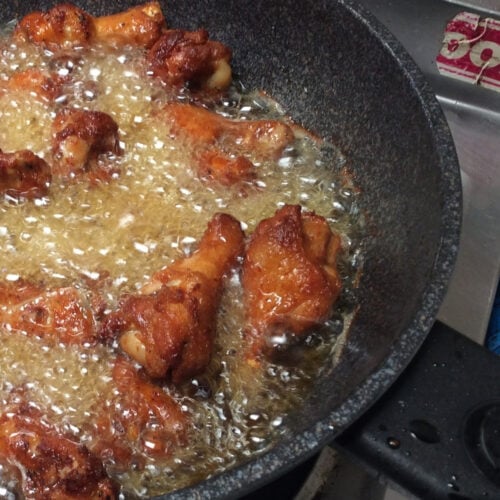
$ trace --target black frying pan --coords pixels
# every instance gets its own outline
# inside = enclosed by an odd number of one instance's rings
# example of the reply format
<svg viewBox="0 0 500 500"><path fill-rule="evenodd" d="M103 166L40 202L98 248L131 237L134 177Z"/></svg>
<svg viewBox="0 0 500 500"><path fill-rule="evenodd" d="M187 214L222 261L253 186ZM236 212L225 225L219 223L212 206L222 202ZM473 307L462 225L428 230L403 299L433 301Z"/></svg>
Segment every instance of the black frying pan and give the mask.
<svg viewBox="0 0 500 500"><path fill-rule="evenodd" d="M163 7L170 26L191 29L206 27L214 39L220 40L233 48L235 71L248 86L264 89L281 103L295 120L323 137L333 140L347 156L349 169L362 193L360 202L368 222L369 234L365 242L366 261L359 289L359 311L353 324L344 354L334 371L318 381L308 400L290 416L289 423L296 436L281 443L264 456L186 490L172 494L174 498L238 497L275 478L305 459L344 432L345 437L339 443L356 451L352 437L345 433L389 388L408 365L428 335L445 292L457 252L461 213L461 193L459 169L453 145L445 119L427 84L409 57L393 38L364 10L347 0L287 0L271 2L267 0L206 0L191 2L168 0ZM17 0L3 3L2 19L8 20L33 10L45 9L58 2ZM77 5L97 15L116 11L141 2L120 0L114 2L79 0ZM485 478L485 490L493 498L496 490L493 482ZM457 353L457 339L452 335L449 343ZM479 474L470 461L470 477ZM389 472L399 464L396 459L388 468ZM376 451L372 462L378 467Z"/></svg>

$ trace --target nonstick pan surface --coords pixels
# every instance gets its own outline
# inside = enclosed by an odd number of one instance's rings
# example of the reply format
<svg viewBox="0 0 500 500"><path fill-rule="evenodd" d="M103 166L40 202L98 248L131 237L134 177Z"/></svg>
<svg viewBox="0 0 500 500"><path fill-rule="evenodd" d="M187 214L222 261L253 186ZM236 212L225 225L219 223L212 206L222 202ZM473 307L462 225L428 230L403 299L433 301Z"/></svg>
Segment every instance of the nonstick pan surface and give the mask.
<svg viewBox="0 0 500 500"><path fill-rule="evenodd" d="M367 221L367 236L364 242L365 261L358 291L359 309L342 356L335 369L317 382L308 400L290 416L289 424L295 436L279 444L270 452L240 467L173 495L177 497L236 497L271 480L305 459L348 427L384 393L410 361L428 334L446 289L457 251L461 214L461 193L459 169L451 137L441 110L423 77L407 54L386 30L365 11L350 1L317 1L211 0L187 2L170 0L162 5L169 26L188 29L205 27L213 38L233 47L233 70L247 86L263 89L281 103L295 121L337 145L347 157L347 167L360 193L359 202ZM34 10L44 10L58 2L16 1L3 3L2 19L6 21ZM78 6L96 15L117 11L142 2L79 0Z"/></svg>

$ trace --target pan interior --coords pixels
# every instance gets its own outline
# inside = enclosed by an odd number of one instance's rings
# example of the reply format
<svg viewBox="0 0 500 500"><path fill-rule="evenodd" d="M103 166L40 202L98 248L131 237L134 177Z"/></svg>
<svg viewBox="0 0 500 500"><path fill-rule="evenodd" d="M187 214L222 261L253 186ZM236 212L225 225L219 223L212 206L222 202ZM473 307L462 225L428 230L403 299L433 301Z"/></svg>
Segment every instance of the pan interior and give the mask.
<svg viewBox="0 0 500 500"><path fill-rule="evenodd" d="M284 462L291 464L310 454L313 448L330 439L352 421L378 397L409 361L427 333L444 292L456 253L460 215L459 173L453 148L443 117L420 74L400 47L368 15L368 22L350 2L322 1L318 2L225 0L192 2L170 0L164 7L168 24L186 29L207 28L212 36L233 48L234 71L247 86L263 89L280 103L297 122L338 146L348 159L348 171L360 193L359 202L366 219L368 235L364 243L364 267L357 294L359 309L340 361L330 373L318 381L310 398L290 419L297 436L294 441L252 464L208 482L198 491L217 496L234 489L250 488L281 470ZM4 5L3 20L8 20L35 9L46 9L56 2L17 1ZM79 6L96 14L108 12L109 2L78 1ZM135 3L121 0L114 3L113 10L124 9Z"/></svg>

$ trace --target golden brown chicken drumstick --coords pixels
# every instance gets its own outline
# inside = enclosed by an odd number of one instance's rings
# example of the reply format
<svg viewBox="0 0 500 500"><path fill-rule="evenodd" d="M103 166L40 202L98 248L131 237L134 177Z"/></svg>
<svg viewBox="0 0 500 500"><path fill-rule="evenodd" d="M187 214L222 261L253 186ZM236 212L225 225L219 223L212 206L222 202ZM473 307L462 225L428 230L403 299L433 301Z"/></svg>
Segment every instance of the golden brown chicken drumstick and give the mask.
<svg viewBox="0 0 500 500"><path fill-rule="evenodd" d="M252 235L244 259L242 273L242 282L246 312L249 325L249 333L253 357L271 347L273 335L293 334L299 336L315 325L324 322L329 316L341 289L341 283L336 264L338 253L340 249L340 238L331 231L325 219L311 212L302 212L299 205L285 205L271 218L261 221Z"/></svg>
<svg viewBox="0 0 500 500"><path fill-rule="evenodd" d="M115 389L113 399L96 410L96 417L92 424L90 449L115 470L127 470L133 462L135 467L143 467L145 457L163 458L170 456L176 448L185 444L187 439L187 418L182 412L179 404L159 387L150 382L143 373L137 371L128 360L119 355L115 362L112 374L112 383Z"/></svg>
<svg viewBox="0 0 500 500"><path fill-rule="evenodd" d="M243 250L243 234L239 222L228 214L216 214L209 223L194 255L178 261L156 273L148 284L143 287L140 294L123 298L117 310L103 320L103 335L111 338L121 334L120 343L123 350L142 365L150 376L157 378L170 377L174 383L179 383L203 371L209 362L215 333L216 315L222 290L223 277L229 270Z"/></svg>
<svg viewBox="0 0 500 500"><path fill-rule="evenodd" d="M24 497L44 500L97 499L101 500L118 498L118 487L108 476L99 458L85 447L59 432L45 420L43 414L36 407L21 399L17 394L13 401L4 406L0 418L0 460L18 470L19 479Z"/></svg>
<svg viewBox="0 0 500 500"><path fill-rule="evenodd" d="M59 4L54 7L45 13L36 11L30 13L20 20L14 31L14 39L18 41L26 41L54 49L66 47L83 46L87 45L93 35L92 17L82 10L77 7L70 4Z"/></svg>
<svg viewBox="0 0 500 500"><path fill-rule="evenodd" d="M256 177L256 170L252 163L245 155L251 156L254 161L260 161L279 158L285 148L293 142L294 138L293 130L285 123L274 120L239 121L226 118L216 113L195 105L172 102L163 107L163 113L170 126L170 132L174 137L178 137L186 141L194 150L194 157L199 177L207 181L215 181L226 186L245 181L253 181Z"/></svg>
<svg viewBox="0 0 500 500"><path fill-rule="evenodd" d="M292 128L281 121L275 120L233 120L216 113L195 105L172 102L163 107L165 117L171 124L173 134L185 134L192 142L194 146L203 146L217 145L225 150L242 154L246 153L256 160L260 161L279 158L283 151L294 139L294 134Z"/></svg>
<svg viewBox="0 0 500 500"><path fill-rule="evenodd" d="M131 45L149 48L160 36L166 22L158 2L150 2L132 8L124 12L107 16L94 17L81 9L69 3L62 3L45 12L35 11L23 17L16 27L14 33L14 38L19 41L25 41L55 49L78 47L85 47L93 43L99 42L117 45Z"/></svg>
<svg viewBox="0 0 500 500"><path fill-rule="evenodd" d="M52 178L51 168L43 159L28 150L23 150L10 153L5 153L0 149L0 193L14 200L39 198L47 194Z"/></svg>

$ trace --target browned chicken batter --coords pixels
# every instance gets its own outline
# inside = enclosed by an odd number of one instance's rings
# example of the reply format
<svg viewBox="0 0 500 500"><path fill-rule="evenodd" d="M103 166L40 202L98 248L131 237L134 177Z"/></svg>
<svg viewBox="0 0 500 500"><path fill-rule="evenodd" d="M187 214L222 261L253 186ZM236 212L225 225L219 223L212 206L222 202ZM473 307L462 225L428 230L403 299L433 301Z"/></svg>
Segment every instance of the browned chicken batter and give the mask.
<svg viewBox="0 0 500 500"><path fill-rule="evenodd" d="M23 398L23 393L12 393L12 400L5 405L0 416L0 456L16 464L23 473L21 477L17 478L20 483L23 494L28 498L59 500L68 499L116 499L119 490L118 484L109 478L100 459L72 437L63 435L45 420L43 413Z"/></svg>
<svg viewBox="0 0 500 500"><path fill-rule="evenodd" d="M340 237L332 233L324 218L310 212L302 213L300 207L288 205L279 210L274 216L259 223L250 240L245 256L242 271L242 281L249 336L254 357L267 348L272 347L273 338L284 334L300 336L310 328L323 322L331 315L333 305L341 291L341 282L337 267L337 260L340 249Z"/></svg>
<svg viewBox="0 0 500 500"><path fill-rule="evenodd" d="M0 147L11 152L0 152L0 289L0 341L5 359L16 359L0 369L4 384L0 389L0 467L13 474L15 493L34 498L117 498L119 491L126 496L146 497L194 483L268 449L287 431L283 418L318 374L334 362L335 335L324 338L319 328L331 318L341 291L350 285L341 281L354 273L345 258L356 249L349 233L354 193L325 166L340 165L338 158L325 160L318 141L288 120L272 101L257 93L242 94L232 85L231 50L202 29L193 32L169 28L158 2L150 2L119 13L96 17L71 4L60 4L45 12L33 12L18 22L11 36L12 58L21 50L33 58L33 65L0 63ZM302 363L279 364L271 357L274 345L303 345ZM348 326L343 316L339 333ZM342 236L332 229L335 221Z"/></svg>
<svg viewBox="0 0 500 500"><path fill-rule="evenodd" d="M189 32L181 30L167 30L155 43L148 52L147 58L152 72L157 77L165 84L178 87L187 86L192 90L226 89L231 82L231 69L230 64L231 50L220 42L209 40L208 33L204 28L193 32Z"/></svg>
<svg viewBox="0 0 500 500"><path fill-rule="evenodd" d="M142 288L140 295L125 298L115 312L107 318L105 329L112 336L124 332L120 339L121 348L142 365L150 376L157 378L170 378L176 385L203 372L209 363L215 337L216 319L225 274L230 270L243 251L243 234L238 221L228 215L218 214L210 222L196 252L191 256L155 273L149 283Z"/></svg>

